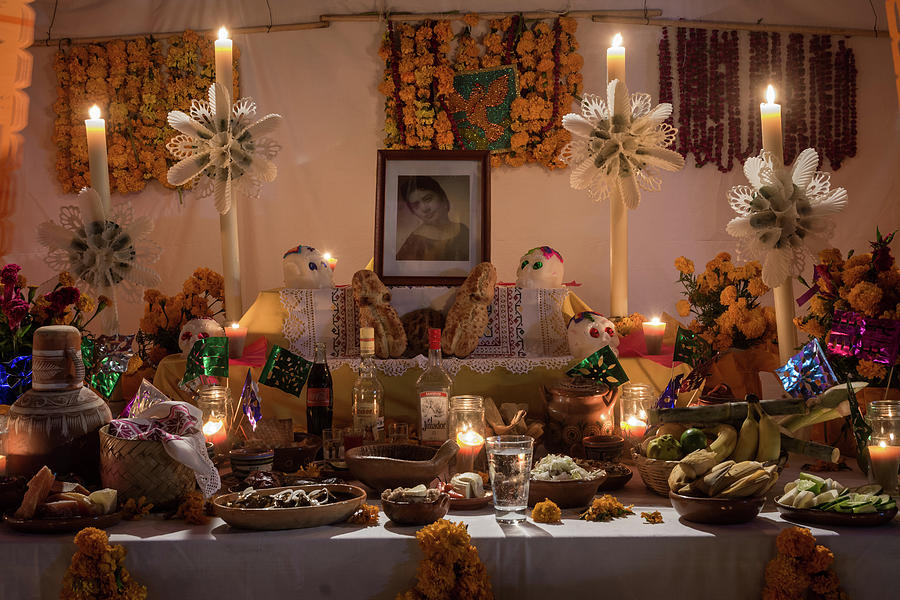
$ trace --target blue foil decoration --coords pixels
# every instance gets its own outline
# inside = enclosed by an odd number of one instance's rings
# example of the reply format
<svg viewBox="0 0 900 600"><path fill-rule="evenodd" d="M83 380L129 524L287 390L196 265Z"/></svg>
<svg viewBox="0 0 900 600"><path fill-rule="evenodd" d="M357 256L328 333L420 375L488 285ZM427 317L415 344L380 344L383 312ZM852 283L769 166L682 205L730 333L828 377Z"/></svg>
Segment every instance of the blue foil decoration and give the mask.
<svg viewBox="0 0 900 600"><path fill-rule="evenodd" d="M673 377L667 385L666 389L659 398L656 404L656 408L674 408L677 399L678 393L684 374L678 374Z"/></svg>
<svg viewBox="0 0 900 600"><path fill-rule="evenodd" d="M0 363L0 404L12 404L17 398L32 383L32 357L29 355L23 355L4 363Z"/></svg>
<svg viewBox="0 0 900 600"><path fill-rule="evenodd" d="M262 419L258 383L252 379L251 371L248 369L247 373L241 394L241 401L244 412L246 415L253 431L255 431L257 424Z"/></svg>
<svg viewBox="0 0 900 600"><path fill-rule="evenodd" d="M837 384L837 379L817 339L813 340L805 345L801 351L788 360L786 364L776 369L776 373L781 380L785 391L794 398L807 398L821 394L829 388Z"/></svg>

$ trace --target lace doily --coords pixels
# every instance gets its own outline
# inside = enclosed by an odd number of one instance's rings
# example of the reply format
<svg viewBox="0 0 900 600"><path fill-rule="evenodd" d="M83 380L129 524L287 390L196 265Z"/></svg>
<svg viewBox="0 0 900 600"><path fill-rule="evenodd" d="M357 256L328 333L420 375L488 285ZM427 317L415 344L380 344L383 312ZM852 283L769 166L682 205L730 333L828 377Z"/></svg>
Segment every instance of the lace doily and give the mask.
<svg viewBox="0 0 900 600"><path fill-rule="evenodd" d="M445 357L442 362L443 366L451 376L456 376L463 367L467 368L479 374L487 374L499 368L503 368L514 374L526 374L536 368L545 368L553 370L562 370L571 365L574 360L572 356L556 356L552 357L517 357L495 358L469 358L461 359L453 357ZM377 370L387 376L401 376L411 369L424 369L427 364L427 357L420 355L414 358L399 359L375 360L375 365ZM337 358L328 360L332 370L347 365L354 371L358 371L361 362L359 358Z"/></svg>

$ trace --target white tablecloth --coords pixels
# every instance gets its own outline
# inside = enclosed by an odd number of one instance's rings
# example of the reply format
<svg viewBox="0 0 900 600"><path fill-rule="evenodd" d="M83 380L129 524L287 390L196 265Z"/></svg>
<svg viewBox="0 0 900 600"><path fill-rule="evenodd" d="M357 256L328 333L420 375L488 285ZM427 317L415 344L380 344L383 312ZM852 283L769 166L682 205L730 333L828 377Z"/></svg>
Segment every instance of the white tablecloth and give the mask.
<svg viewBox="0 0 900 600"><path fill-rule="evenodd" d="M636 474L633 480L615 495L626 504L634 502L636 515L604 524L579 521L575 510L564 511L563 525L534 524L530 519L522 526L499 526L490 510L450 513L447 518L465 521L489 573L498 599L597 598L759 599L765 563L775 554L775 535L789 525L769 502L760 517L746 525L712 526L682 522L667 500L647 493ZM258 532L234 530L217 518L205 526L186 527L183 522L151 518L118 524L109 530L112 542L127 546L126 565L135 578L149 587L149 598L368 598L391 599L412 585L420 554L414 535L417 528L395 526L382 513L379 527L361 528L344 524L305 530ZM877 528L812 527L813 534L836 554L836 570L852 599L889 598L896 587L896 567L900 562L900 520ZM18 534L5 528L0 529L0 599L58 598L60 581L74 550L72 535L51 536ZM645 524L639 515L642 510L661 510L665 523L657 525ZM858 472L836 474L840 481L856 485L865 481ZM781 481L794 479L803 459L793 458Z"/></svg>

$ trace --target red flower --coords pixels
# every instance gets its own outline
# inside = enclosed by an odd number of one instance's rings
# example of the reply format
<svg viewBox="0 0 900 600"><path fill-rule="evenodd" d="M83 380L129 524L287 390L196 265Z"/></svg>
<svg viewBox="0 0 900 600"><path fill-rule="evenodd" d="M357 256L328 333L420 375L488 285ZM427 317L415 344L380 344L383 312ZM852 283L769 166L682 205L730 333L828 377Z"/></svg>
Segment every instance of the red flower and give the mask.
<svg viewBox="0 0 900 600"><path fill-rule="evenodd" d="M17 282L18 274L21 269L19 265L12 263L5 265L0 273L0 283L8 287L15 287Z"/></svg>
<svg viewBox="0 0 900 600"><path fill-rule="evenodd" d="M29 311L29 303L22 299L18 298L4 304L2 308L2 312L6 317L11 331L15 332Z"/></svg>
<svg viewBox="0 0 900 600"><path fill-rule="evenodd" d="M80 292L76 287L66 286L57 289L45 295L44 298L49 301L51 305L49 310L53 313L60 314L64 312L68 306L75 304L80 299Z"/></svg>

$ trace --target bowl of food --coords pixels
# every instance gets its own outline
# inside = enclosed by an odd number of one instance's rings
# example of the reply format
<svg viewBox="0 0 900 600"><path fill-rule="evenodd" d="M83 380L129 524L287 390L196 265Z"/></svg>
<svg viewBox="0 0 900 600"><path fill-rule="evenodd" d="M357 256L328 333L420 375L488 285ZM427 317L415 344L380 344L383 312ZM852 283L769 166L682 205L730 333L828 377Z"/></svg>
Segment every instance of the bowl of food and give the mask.
<svg viewBox="0 0 900 600"><path fill-rule="evenodd" d="M450 506L450 495L435 488L426 489L425 484L420 484L412 488L399 487L392 490L388 489L384 490L381 495L382 508L390 520L399 525L425 525L433 523L446 515Z"/></svg>
<svg viewBox="0 0 900 600"><path fill-rule="evenodd" d="M577 460L576 463L583 468L589 471L601 469L606 472L606 478L603 480L598 488L598 492L615 490L623 488L633 477L633 473L632 469L621 463L611 461Z"/></svg>
<svg viewBox="0 0 900 600"><path fill-rule="evenodd" d="M229 455L232 472L237 476L246 476L255 471L271 471L273 466L274 454L273 449L245 448L237 448L229 451Z"/></svg>
<svg viewBox="0 0 900 600"><path fill-rule="evenodd" d="M346 462L352 476L378 492L399 487L413 487L423 482L429 482L436 478L447 475L449 463L456 455L459 448L453 440L448 440L437 450L431 447L408 444L378 444L361 446L347 450L345 456Z"/></svg>
<svg viewBox="0 0 900 600"><path fill-rule="evenodd" d="M531 472L529 488L529 507L546 499L552 501L561 508L575 508L587 506L596 493L598 488L607 475L602 469L588 470L578 466L572 458L567 456L550 454L541 459L534 467Z"/></svg>
<svg viewBox="0 0 900 600"><path fill-rule="evenodd" d="M745 523L751 521L758 515L766 501L766 496L759 496L739 498L705 497L686 496L670 491L669 498L677 513L687 521L699 523L720 525Z"/></svg>
<svg viewBox="0 0 900 600"><path fill-rule="evenodd" d="M582 438L585 451L585 455L587 459L601 461L612 461L620 456L624 447L624 437L616 435L595 435Z"/></svg>
<svg viewBox="0 0 900 600"><path fill-rule="evenodd" d="M250 487L241 492L227 494L217 497L213 502L216 515L233 527L258 530L277 530L315 527L344 521L356 511L366 499L366 493L361 487L344 484L311 484L258 490Z"/></svg>

